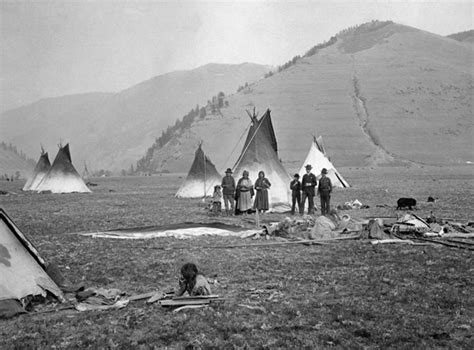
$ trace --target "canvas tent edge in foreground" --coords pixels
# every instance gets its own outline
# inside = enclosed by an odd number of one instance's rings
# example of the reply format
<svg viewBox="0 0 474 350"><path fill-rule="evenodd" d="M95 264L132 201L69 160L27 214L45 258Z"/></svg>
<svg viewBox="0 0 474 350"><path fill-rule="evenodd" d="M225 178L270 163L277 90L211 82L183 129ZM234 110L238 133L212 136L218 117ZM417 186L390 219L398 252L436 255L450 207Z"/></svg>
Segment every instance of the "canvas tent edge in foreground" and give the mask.
<svg viewBox="0 0 474 350"><path fill-rule="evenodd" d="M233 168L236 183L241 177L244 170L249 171L249 177L254 184L258 176L259 171L264 171L265 175L271 183L271 187L268 191L270 208L283 204L287 205L290 203L291 197L289 186L291 178L279 159L277 151L277 142L270 115L271 111L268 109L259 120L254 111L253 115L249 114L252 122L245 142L241 153Z"/></svg>
<svg viewBox="0 0 474 350"><path fill-rule="evenodd" d="M49 162L48 152L45 152L43 148L41 148L41 154L39 159L34 168L32 175L30 176L22 189L24 191L34 191L39 184L46 175L51 167L50 160Z"/></svg>
<svg viewBox="0 0 474 350"><path fill-rule="evenodd" d="M218 172L215 166L207 156L202 149L202 142L200 142L196 151L195 152L195 157L187 176L175 195L178 198L200 198L213 195L214 186L221 184L222 177Z"/></svg>
<svg viewBox="0 0 474 350"><path fill-rule="evenodd" d="M326 156L323 152L324 150L322 143L322 138L321 136L318 138L313 137L313 140L309 152L298 173L302 177L306 172L305 167L308 163L313 167L312 171L315 175L319 177L323 168L327 168L328 172L327 176L331 179L333 186L343 188L349 187L349 184L347 182L340 174L331 162Z"/></svg>
<svg viewBox="0 0 474 350"><path fill-rule="evenodd" d="M20 300L30 295L34 296L39 295L46 296L48 292L55 296L59 301L64 301L63 293L53 280L49 277L45 270L45 263L34 246L25 236L10 218L2 208L0 208L0 301L9 300Z"/></svg>
<svg viewBox="0 0 474 350"><path fill-rule="evenodd" d="M67 143L64 147L60 146L59 150L51 167L38 186L35 190L39 192L51 191L53 193L90 193L91 191L87 186L72 164L69 146Z"/></svg>

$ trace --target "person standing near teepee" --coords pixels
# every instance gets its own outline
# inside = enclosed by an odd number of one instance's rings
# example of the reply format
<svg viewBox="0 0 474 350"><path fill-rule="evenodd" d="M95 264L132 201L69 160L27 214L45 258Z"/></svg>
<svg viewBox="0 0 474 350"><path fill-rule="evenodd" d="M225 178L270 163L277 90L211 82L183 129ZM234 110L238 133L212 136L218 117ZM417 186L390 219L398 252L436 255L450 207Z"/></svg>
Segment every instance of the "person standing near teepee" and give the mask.
<svg viewBox="0 0 474 350"><path fill-rule="evenodd" d="M330 208L330 195L332 191L332 183L330 179L327 175L328 172L326 168L323 168L321 172L321 178L319 181L318 190L318 194L320 197L321 205L321 209L322 215L329 214Z"/></svg>
<svg viewBox="0 0 474 350"><path fill-rule="evenodd" d="M263 213L269 209L268 189L272 186L271 185L270 181L265 177L265 173L263 171L259 171L257 179L254 186L256 193L254 205L254 209L258 211L259 213Z"/></svg>
<svg viewBox="0 0 474 350"><path fill-rule="evenodd" d="M234 201L235 191L236 187L235 180L232 175L232 171L229 167L225 172L225 176L223 177L221 185L223 189L223 198L225 207L226 215L232 215L234 212Z"/></svg>
<svg viewBox="0 0 474 350"><path fill-rule="evenodd" d="M308 214L310 215L314 213L314 204L315 188L317 184L317 179L315 175L311 171L312 167L309 163L305 167L307 173L303 175L302 182L302 196L300 210L300 214L303 215L304 213L304 207L306 199L308 199Z"/></svg>
<svg viewBox="0 0 474 350"><path fill-rule="evenodd" d="M251 180L249 178L249 172L245 169L242 174L242 178L240 178L237 185L237 189L239 196L237 202L237 208L241 214L247 214L252 207L252 200L254 193L253 185Z"/></svg>

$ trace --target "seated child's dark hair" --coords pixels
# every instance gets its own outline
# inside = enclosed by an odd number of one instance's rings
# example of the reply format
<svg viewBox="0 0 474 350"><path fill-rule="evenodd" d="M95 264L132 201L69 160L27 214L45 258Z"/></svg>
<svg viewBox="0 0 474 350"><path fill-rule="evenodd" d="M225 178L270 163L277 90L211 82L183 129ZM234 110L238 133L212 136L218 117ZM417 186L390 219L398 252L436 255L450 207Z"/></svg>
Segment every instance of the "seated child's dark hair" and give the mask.
<svg viewBox="0 0 474 350"><path fill-rule="evenodd" d="M220 189L222 187L220 185L216 185L215 187L214 185L214 190Z"/></svg>
<svg viewBox="0 0 474 350"><path fill-rule="evenodd" d="M196 265L192 263L185 263L181 268L181 273L184 279L188 285L193 284L198 273L198 270Z"/></svg>
<svg viewBox="0 0 474 350"><path fill-rule="evenodd" d="M295 173L297 174L294 174L295 179L296 178L299 178L299 174Z"/></svg>

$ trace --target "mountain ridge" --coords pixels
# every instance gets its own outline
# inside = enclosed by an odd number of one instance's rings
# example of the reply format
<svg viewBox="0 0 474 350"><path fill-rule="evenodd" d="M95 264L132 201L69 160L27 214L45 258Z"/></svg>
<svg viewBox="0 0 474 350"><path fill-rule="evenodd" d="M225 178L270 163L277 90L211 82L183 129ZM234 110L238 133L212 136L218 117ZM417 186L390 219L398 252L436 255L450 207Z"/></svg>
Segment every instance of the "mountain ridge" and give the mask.
<svg viewBox="0 0 474 350"><path fill-rule="evenodd" d="M173 72L147 80L116 93L96 93L73 95L44 99L20 108L4 112L0 117L2 127L0 139L19 145L28 155L35 154L42 143L46 150L54 149L60 140L71 143L72 158L81 163L86 162L92 170L109 169L117 173L122 169L128 169L146 150L156 137L172 123L198 104L206 104L207 100L221 91L232 92L246 82L263 77L269 66L249 63L235 65L209 64L192 70Z"/></svg>
<svg viewBox="0 0 474 350"><path fill-rule="evenodd" d="M433 165L463 164L472 158L472 127L471 119L473 85L470 64L474 52L463 44L448 38L391 22L379 22L375 21L338 34L334 43L326 46L309 57L298 57L282 70L252 84L244 91L228 96L229 108L221 110L221 115L198 120L188 129L179 131L164 147L156 151L152 161L154 170L184 171L192 158L192 151L199 140L204 140L204 149L220 170L233 165L228 158L234 144L239 143L236 135L228 135L223 145L212 135L213 131L227 129L244 130L247 123L245 109L255 106L262 114L267 107L271 109L280 150L279 154L289 170L299 168L310 145L312 134L323 135L326 147L338 166L354 166L435 164ZM436 139L440 147L439 153L432 152L430 144ZM444 115L452 115L449 120Z"/></svg>

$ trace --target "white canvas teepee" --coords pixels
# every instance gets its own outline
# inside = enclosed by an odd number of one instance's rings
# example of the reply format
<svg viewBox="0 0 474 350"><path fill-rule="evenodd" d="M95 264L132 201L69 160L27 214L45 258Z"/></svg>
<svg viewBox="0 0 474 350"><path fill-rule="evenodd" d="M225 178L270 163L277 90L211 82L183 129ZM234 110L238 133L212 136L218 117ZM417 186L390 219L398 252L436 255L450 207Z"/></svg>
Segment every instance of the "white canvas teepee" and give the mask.
<svg viewBox="0 0 474 350"><path fill-rule="evenodd" d="M175 196L179 198L199 198L212 195L214 190L214 185L221 185L222 176L219 174L214 165L206 155L202 149L202 143L200 143L195 153L195 157L187 176L185 180L177 192Z"/></svg>
<svg viewBox="0 0 474 350"><path fill-rule="evenodd" d="M72 164L69 147L69 143L65 146L60 148L50 169L46 175L35 190L39 192L51 191L53 193L71 193L75 192L82 193L89 193L91 191L86 185Z"/></svg>
<svg viewBox="0 0 474 350"><path fill-rule="evenodd" d="M36 188L48 172L51 167L51 165L48 157L48 153L42 149L40 157L35 167L32 175L27 181L22 189L24 191L32 191L36 189Z"/></svg>
<svg viewBox="0 0 474 350"><path fill-rule="evenodd" d="M291 196L289 186L291 179L288 173L280 161L277 152L277 143L272 123L269 108L262 117L258 120L257 115L248 113L252 121L242 152L234 167L234 175L237 181L241 178L244 170L249 171L249 177L254 184L259 172L263 171L271 184L271 188L268 191L270 209L283 204L288 205L291 200Z"/></svg>
<svg viewBox="0 0 474 350"><path fill-rule="evenodd" d="M46 273L44 260L39 256L38 252L29 240L23 234L3 210L0 207L0 301L13 299L20 300L30 295L34 296L39 295L46 296L46 291L54 295L60 300L64 300L63 294L60 289Z"/></svg>
<svg viewBox="0 0 474 350"><path fill-rule="evenodd" d="M340 187L342 188L349 187L349 184L347 183L327 157L323 153L324 149L322 145L322 140L320 136L318 139L314 138L311 146L307 156L299 172L300 177L307 173L305 167L308 163L313 167L312 172L319 177L323 168L326 168L328 172L327 176L330 178L332 183L334 187Z"/></svg>

